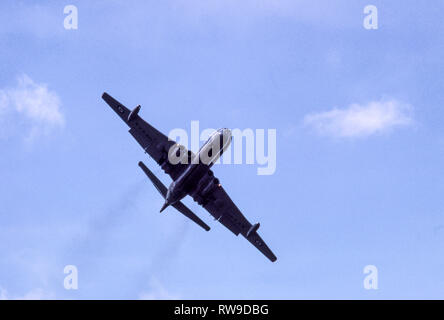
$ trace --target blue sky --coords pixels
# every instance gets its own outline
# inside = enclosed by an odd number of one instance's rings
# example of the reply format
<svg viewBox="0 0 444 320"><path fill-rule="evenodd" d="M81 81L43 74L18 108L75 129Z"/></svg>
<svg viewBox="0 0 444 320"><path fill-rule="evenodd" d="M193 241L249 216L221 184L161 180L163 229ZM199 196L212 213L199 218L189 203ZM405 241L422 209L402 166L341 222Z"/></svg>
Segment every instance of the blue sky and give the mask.
<svg viewBox="0 0 444 320"><path fill-rule="evenodd" d="M3 1L0 5L0 146L3 151L0 160L0 298L116 299L161 298L205 299L226 298L309 299L444 298L444 202L441 191L444 184L443 67L443 2L435 1L423 5L413 1L235 1L133 1L130 6L124 1L46 1ZM277 129L277 165L275 175L257 176L257 165L219 165L213 170L230 195L251 222L261 221L260 233L279 258L272 264L243 238L234 236L189 198L184 202L213 228L207 234L171 209L158 213L163 201L136 164L143 159L166 184L168 180L128 134L126 127L99 97L105 90L129 107L142 104L141 116L166 134L173 128L189 129L192 120L199 120L201 128ZM64 30L63 7L73 3L78 9L78 30ZM65 265L76 265L79 273L79 290L64 290ZM370 3L378 8L378 30L365 30L363 8ZM364 266L375 265L378 269L378 290L364 290Z"/></svg>

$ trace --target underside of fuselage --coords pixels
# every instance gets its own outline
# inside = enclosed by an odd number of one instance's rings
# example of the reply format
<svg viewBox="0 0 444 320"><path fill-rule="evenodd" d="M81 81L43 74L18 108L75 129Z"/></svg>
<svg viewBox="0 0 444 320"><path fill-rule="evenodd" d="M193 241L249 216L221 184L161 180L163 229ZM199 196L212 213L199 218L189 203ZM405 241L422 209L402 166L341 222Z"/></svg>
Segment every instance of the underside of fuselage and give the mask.
<svg viewBox="0 0 444 320"><path fill-rule="evenodd" d="M214 177L210 168L216 162L227 148L231 142L231 130L223 128L214 132L202 146L199 151L191 160L184 172L175 180L170 184L164 205L161 209L161 212L170 205L182 199L188 194L192 195L201 192L205 193L213 184L219 184L219 181Z"/></svg>

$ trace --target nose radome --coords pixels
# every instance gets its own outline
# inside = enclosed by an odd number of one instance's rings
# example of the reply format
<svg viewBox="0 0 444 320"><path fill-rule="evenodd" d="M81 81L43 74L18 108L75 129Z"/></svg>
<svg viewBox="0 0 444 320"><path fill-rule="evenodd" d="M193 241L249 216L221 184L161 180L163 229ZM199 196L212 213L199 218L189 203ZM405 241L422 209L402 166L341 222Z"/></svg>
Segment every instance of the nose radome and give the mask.
<svg viewBox="0 0 444 320"><path fill-rule="evenodd" d="M231 136L231 130L227 128L224 128L223 130L223 134L226 136Z"/></svg>

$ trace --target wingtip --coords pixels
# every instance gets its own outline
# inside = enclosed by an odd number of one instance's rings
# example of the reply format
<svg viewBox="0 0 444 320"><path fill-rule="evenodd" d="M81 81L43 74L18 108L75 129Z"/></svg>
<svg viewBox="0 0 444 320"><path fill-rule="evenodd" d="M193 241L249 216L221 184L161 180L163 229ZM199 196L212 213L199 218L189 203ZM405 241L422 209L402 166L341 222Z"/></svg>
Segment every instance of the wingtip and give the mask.
<svg viewBox="0 0 444 320"><path fill-rule="evenodd" d="M108 96L110 95L106 92L103 92L101 97L103 98L101 99L104 99Z"/></svg>

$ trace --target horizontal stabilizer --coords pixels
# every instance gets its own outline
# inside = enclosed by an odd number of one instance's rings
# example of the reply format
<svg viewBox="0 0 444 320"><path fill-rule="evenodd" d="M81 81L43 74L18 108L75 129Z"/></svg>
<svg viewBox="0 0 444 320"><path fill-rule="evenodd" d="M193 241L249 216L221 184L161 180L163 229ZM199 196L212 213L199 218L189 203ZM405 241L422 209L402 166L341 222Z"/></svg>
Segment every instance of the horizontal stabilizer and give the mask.
<svg viewBox="0 0 444 320"><path fill-rule="evenodd" d="M180 201L179 201L171 205L184 215L196 223L200 226L207 231L211 230L210 229L210 227L206 224L196 215L187 207Z"/></svg>
<svg viewBox="0 0 444 320"><path fill-rule="evenodd" d="M141 168L151 181L159 192L160 192L164 199L166 198L167 190L167 189L157 177L153 174L151 170L148 169L144 163L140 161L139 164L139 165Z"/></svg>
<svg viewBox="0 0 444 320"><path fill-rule="evenodd" d="M184 215L207 231L211 228L206 224L196 215L187 207L180 201L179 201L171 205ZM143 162L139 162L139 165L160 193L165 198L167 193L167 189L162 183L146 166Z"/></svg>

